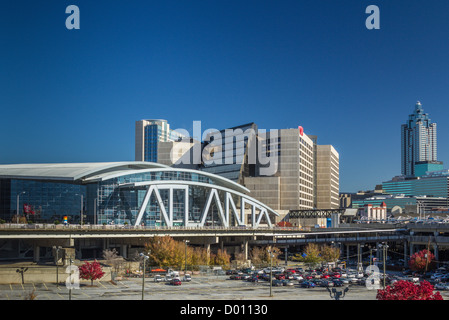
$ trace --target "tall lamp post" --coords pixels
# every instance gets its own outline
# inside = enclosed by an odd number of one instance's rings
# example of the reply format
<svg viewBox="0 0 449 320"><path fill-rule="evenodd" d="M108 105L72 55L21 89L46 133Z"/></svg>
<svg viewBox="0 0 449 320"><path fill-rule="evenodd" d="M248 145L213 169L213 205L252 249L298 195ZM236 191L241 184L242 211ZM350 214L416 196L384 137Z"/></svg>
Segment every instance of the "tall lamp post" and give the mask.
<svg viewBox="0 0 449 320"><path fill-rule="evenodd" d="M273 252L271 248L268 251L268 252L270 256L270 297L273 297L272 292L272 273L273 259L273 255L274 257Z"/></svg>
<svg viewBox="0 0 449 320"><path fill-rule="evenodd" d="M379 244L379 248L382 249L383 249L383 284L383 288L385 291L386 285L386 257L387 249L389 246L385 243L381 243L383 244Z"/></svg>
<svg viewBox="0 0 449 320"><path fill-rule="evenodd" d="M57 287L59 287L59 251L61 248L61 246L53 246L54 251L55 249L56 259L56 279Z"/></svg>
<svg viewBox="0 0 449 320"><path fill-rule="evenodd" d="M149 260L149 256L147 256L142 253L140 253L140 257L143 257L143 273L142 280L143 278L142 283L142 300L144 300L144 292L145 276L145 267L146 269L145 263L148 258Z"/></svg>
<svg viewBox="0 0 449 320"><path fill-rule="evenodd" d="M23 192L17 194L17 213L16 211L17 217L17 223L19 223L19 206L20 208L19 203L20 195L23 194L27 193L25 191L21 191Z"/></svg>
<svg viewBox="0 0 449 320"><path fill-rule="evenodd" d="M185 244L185 266L184 277L186 276L187 272L187 243L191 242L188 240L184 240Z"/></svg>

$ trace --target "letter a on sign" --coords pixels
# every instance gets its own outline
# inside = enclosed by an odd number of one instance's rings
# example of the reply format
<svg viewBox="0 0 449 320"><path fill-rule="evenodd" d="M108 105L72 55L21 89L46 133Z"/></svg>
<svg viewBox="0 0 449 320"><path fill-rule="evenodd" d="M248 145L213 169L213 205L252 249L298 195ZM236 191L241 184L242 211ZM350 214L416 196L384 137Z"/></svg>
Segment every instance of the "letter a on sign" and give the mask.
<svg viewBox="0 0 449 320"><path fill-rule="evenodd" d="M366 28L370 30L375 29L380 29L380 11L378 6L374 5L371 5L366 8L366 12L367 14L371 14L366 20Z"/></svg>
<svg viewBox="0 0 449 320"><path fill-rule="evenodd" d="M66 28L70 30L73 29L80 29L80 12L78 6L74 5L68 5L66 9L66 13L70 13L71 15L67 17L66 22Z"/></svg>

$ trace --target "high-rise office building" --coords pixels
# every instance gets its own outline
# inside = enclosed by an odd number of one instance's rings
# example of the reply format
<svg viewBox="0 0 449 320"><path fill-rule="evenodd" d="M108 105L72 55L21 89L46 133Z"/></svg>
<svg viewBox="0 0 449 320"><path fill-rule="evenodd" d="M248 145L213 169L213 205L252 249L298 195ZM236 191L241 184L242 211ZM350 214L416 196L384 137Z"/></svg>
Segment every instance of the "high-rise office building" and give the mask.
<svg viewBox="0 0 449 320"><path fill-rule="evenodd" d="M316 161L314 165L315 171L315 207L318 209L335 209L339 208L339 154L332 145L315 145L316 153L315 157Z"/></svg>
<svg viewBox="0 0 449 320"><path fill-rule="evenodd" d="M136 121L135 128L135 161L140 161L157 162L158 158L157 153L159 142L173 141L178 139L181 136L175 131L171 130L169 125L166 120L158 119L151 120L144 120Z"/></svg>
<svg viewBox="0 0 449 320"><path fill-rule="evenodd" d="M200 152L203 158L201 163L196 164L189 162L194 144L189 142L160 142L159 147L158 162L175 167L188 167L179 160L185 159L187 163L191 163L190 168L208 172L222 176L243 185L250 190L252 196L275 210L282 211L310 209L316 208L323 209L334 209L339 207L339 153L330 145L318 145L316 136L307 135L302 128L273 130L267 131L261 130L253 123L247 124L219 131L211 132L201 144ZM211 139L216 134L221 138L218 143L215 138Z"/></svg>
<svg viewBox="0 0 449 320"><path fill-rule="evenodd" d="M418 164L422 165L427 163L430 164L441 164L437 162L437 128L436 123L432 123L427 113L425 113L420 102L418 101L415 106L414 113L410 114L407 123L401 126L401 167L402 175L409 176L415 176L416 174L415 166Z"/></svg>

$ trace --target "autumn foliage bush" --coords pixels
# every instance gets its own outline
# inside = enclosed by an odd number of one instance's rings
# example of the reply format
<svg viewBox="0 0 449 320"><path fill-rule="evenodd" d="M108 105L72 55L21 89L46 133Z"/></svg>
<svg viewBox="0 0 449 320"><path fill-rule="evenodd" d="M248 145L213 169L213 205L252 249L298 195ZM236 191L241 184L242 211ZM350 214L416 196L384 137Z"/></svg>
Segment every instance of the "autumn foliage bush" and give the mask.
<svg viewBox="0 0 449 320"><path fill-rule="evenodd" d="M80 277L81 279L90 280L91 280L91 285L93 285L93 281L99 279L103 277L105 273L104 273L100 264L96 261L95 261L91 263L86 261L83 265L79 267L79 271Z"/></svg>
<svg viewBox="0 0 449 320"><path fill-rule="evenodd" d="M165 267L169 266L173 267L182 268L186 264L190 266L209 265L215 265L226 266L230 264L230 255L224 250L219 250L216 254L208 253L205 248L188 246L187 247L183 241L177 241L169 236L163 236L161 237L157 236L150 239L145 246L145 251L150 259L150 264L161 267Z"/></svg>
<svg viewBox="0 0 449 320"><path fill-rule="evenodd" d="M409 281L403 280L395 282L392 286L388 286L383 290L378 290L376 298L379 300L443 300L442 296L438 291L434 293L434 287L427 281L423 281L418 284L413 283Z"/></svg>
<svg viewBox="0 0 449 320"><path fill-rule="evenodd" d="M426 270L433 269L435 264L434 261L435 256L429 251L425 249L415 253L410 257L409 264L410 269L414 271L418 271L421 272Z"/></svg>

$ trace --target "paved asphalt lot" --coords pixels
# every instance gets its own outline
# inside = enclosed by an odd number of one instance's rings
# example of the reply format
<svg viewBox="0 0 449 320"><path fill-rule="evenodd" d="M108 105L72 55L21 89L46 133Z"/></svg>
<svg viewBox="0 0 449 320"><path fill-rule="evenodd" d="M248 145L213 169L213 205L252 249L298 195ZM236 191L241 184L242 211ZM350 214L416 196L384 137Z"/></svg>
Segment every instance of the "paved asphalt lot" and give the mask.
<svg viewBox="0 0 449 320"><path fill-rule="evenodd" d="M145 300L233 300L257 300L333 300L326 288L319 287L311 288L301 288L296 280L293 286L272 287L272 297L270 297L270 287L268 282L262 281L258 283L253 283L241 280L230 280L228 276L205 276L199 275L193 277L191 282L184 282L179 286L174 286L164 282L157 283L151 278L146 278L144 296ZM89 282L82 282L79 289L72 289L71 300L142 300L142 278L130 278L114 282L101 282L95 281L92 287ZM69 300L69 291L62 281L59 286L53 283L0 284L0 300L28 300L33 293L35 300ZM361 285L349 285L349 289L343 300L376 300L376 291L368 289ZM444 299L449 299L449 291L440 291ZM334 288L339 292L346 287Z"/></svg>

